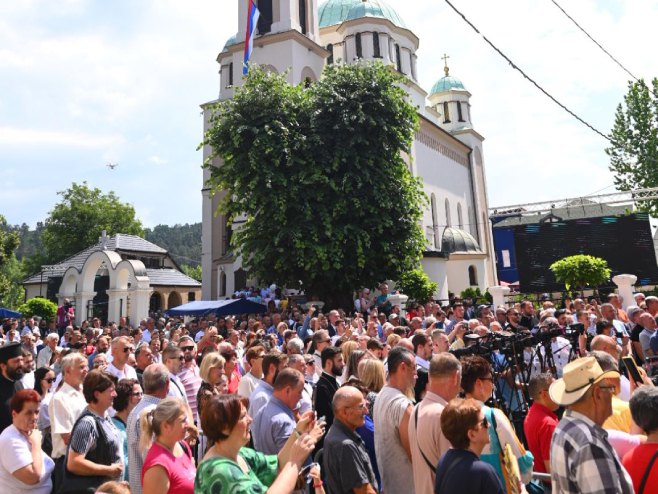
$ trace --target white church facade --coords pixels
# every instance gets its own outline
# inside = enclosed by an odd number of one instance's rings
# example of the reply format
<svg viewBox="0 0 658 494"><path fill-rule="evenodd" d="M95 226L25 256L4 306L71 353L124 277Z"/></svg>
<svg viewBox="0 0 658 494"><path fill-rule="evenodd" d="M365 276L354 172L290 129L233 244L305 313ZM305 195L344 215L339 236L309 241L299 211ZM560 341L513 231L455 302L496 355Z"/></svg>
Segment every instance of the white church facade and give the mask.
<svg viewBox="0 0 658 494"><path fill-rule="evenodd" d="M428 241L421 265L428 275L440 285L435 298L446 302L449 291L458 295L465 288L478 286L483 290L495 284L494 252L489 221L482 143L484 139L471 125L470 94L459 80L450 76L446 64L445 73L428 92L419 85L416 53L420 41L395 11L382 0L326 0L319 6L317 0L257 0L256 4L261 12L250 62L280 73L286 72L290 84L309 83L319 79L325 64L347 64L362 60L378 60L390 65L406 76L405 88L420 117L420 125L411 149L409 164L414 175L421 178L430 203L424 213L421 225ZM217 205L222 196L221 192L212 196L205 185L210 173L204 169L202 255L202 296L204 300L223 298L244 287L255 283L241 267L241 259L232 255L229 248L231 226L223 215L216 214ZM243 83L242 67L248 0L240 0L237 33L229 39L217 58L220 69L219 101L231 98L235 89ZM217 100L203 104L206 128L210 115L206 108ZM204 163L211 153L207 145L203 150ZM216 159L213 166L221 166L221 160Z"/></svg>

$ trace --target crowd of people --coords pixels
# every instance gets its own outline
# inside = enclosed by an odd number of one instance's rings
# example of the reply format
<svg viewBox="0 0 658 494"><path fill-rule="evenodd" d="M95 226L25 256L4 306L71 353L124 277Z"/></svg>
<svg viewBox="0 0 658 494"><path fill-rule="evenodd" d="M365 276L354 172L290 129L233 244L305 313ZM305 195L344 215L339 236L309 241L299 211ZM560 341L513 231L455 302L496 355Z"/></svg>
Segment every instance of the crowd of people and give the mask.
<svg viewBox="0 0 658 494"><path fill-rule="evenodd" d="M658 352L658 298L639 294L629 307L614 293L606 301L569 299L556 307L549 301L536 303L526 300L499 307L456 300L445 306L434 302L410 305L405 312L391 302L385 283L374 298L366 288L358 293L350 310L321 311L311 303L302 307L292 301L269 303L264 314L186 319L148 318L131 327L124 319L103 324L98 318L74 326L72 306L64 304L52 325L31 318L3 320L0 353L0 492L71 493L83 492L130 493L355 493L359 494L552 492L557 493L658 493L658 407L658 393L644 367ZM242 296L273 302L273 289L246 291ZM510 354L490 341L521 341L520 352ZM637 378L624 356L636 361ZM515 410L524 412L521 423L515 423Z"/></svg>

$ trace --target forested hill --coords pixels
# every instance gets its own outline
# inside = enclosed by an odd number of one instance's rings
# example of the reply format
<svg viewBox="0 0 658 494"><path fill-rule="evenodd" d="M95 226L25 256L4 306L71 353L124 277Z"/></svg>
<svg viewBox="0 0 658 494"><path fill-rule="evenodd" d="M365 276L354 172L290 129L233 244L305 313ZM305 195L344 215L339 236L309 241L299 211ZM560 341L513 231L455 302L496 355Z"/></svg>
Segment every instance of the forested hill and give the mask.
<svg viewBox="0 0 658 494"><path fill-rule="evenodd" d="M158 225L151 229L144 228L145 238L151 242L169 251L169 252L179 265L187 265L195 267L201 264L201 223L168 226L164 225ZM3 230L19 232L20 244L15 252L17 260L33 260L34 267L30 264L27 272L36 272L42 262L39 258L43 248L41 238L44 226L40 221L35 230L31 230L27 224L17 225L0 225Z"/></svg>
<svg viewBox="0 0 658 494"><path fill-rule="evenodd" d="M167 250L174 258L179 265L185 264L192 266L198 266L201 262L201 239L202 223L196 223L194 224L189 224L169 226L165 225L157 225L153 229L145 228L145 239Z"/></svg>

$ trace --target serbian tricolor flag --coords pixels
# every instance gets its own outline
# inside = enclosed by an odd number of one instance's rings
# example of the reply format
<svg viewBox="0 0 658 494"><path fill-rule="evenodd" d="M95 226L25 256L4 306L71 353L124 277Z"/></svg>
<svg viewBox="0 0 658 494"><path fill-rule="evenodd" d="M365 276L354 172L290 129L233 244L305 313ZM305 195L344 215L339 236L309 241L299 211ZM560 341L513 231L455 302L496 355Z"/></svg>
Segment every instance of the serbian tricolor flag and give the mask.
<svg viewBox="0 0 658 494"><path fill-rule="evenodd" d="M245 43L243 67L243 75L247 75L248 71L248 64L253 48L253 39L260 13L253 0L249 0Z"/></svg>

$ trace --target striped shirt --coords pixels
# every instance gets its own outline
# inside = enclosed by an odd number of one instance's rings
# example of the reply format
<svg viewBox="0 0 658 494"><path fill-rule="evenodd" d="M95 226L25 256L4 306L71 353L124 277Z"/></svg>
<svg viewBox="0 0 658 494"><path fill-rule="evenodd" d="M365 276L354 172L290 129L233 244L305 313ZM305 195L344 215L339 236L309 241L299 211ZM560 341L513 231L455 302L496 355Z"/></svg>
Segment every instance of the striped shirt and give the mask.
<svg viewBox="0 0 658 494"><path fill-rule="evenodd" d="M200 371L196 362L192 361L189 367L185 366L177 376L184 386L188 404L192 410L194 417L197 417L197 404L196 397L202 381L200 375Z"/></svg>
<svg viewBox="0 0 658 494"><path fill-rule="evenodd" d="M91 413L82 416L75 425L70 441L69 448L75 452L84 455L85 458L95 463L110 465L117 463L124 463L123 452L123 441L120 433L109 416L100 417L90 410L86 409ZM97 423L103 428L102 432L107 440L107 444L103 441L99 441L101 432L98 430ZM118 481L124 479L122 474L112 479ZM101 444L105 448L101 451L97 449ZM105 461L97 460L101 456Z"/></svg>
<svg viewBox="0 0 658 494"><path fill-rule="evenodd" d="M621 463L617 454L607 439L607 432L587 417L572 410L567 410L563 418L559 423L553 435L550 450L552 493L557 494L577 493L590 494L634 494L631 478Z"/></svg>
<svg viewBox="0 0 658 494"><path fill-rule="evenodd" d="M139 449L140 430L139 417L141 411L148 407L157 405L162 399L151 395L145 395L129 414L126 428L128 443L128 450L129 478L131 494L142 494L141 475L144 457L141 453Z"/></svg>

